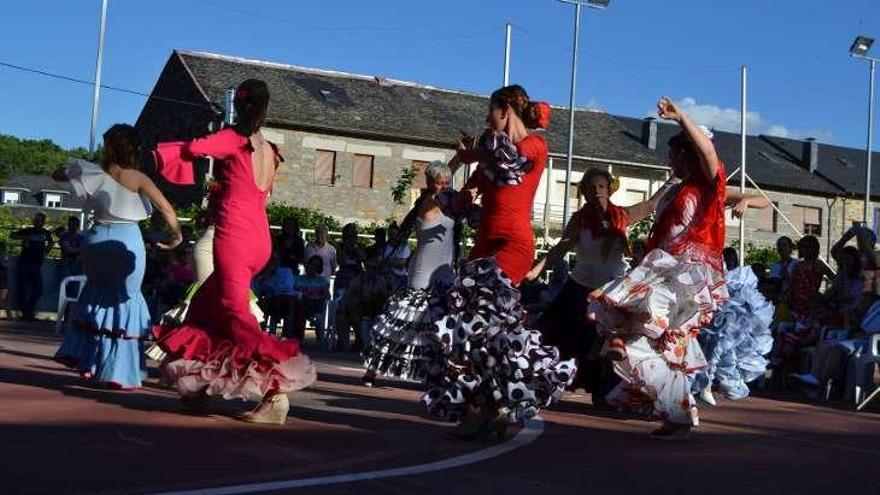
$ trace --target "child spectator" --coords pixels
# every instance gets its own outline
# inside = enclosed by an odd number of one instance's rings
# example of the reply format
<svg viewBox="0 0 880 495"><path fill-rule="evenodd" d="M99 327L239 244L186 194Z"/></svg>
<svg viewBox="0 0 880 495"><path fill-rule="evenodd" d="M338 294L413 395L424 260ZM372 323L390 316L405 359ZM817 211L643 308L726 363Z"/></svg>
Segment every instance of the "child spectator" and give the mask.
<svg viewBox="0 0 880 495"><path fill-rule="evenodd" d="M393 283L390 273L379 270L379 260L375 257L367 260L365 264L365 271L351 281L339 306L337 317L337 352L347 349L349 338L349 329L353 328L357 331L355 337L355 347L357 351L369 345L370 331L376 319L382 311L386 302L393 292Z"/></svg>
<svg viewBox="0 0 880 495"><path fill-rule="evenodd" d="M278 319L284 321L282 333L285 337L293 336L295 327L294 286L295 282L293 271L288 267L281 266L277 256L272 256L263 272L259 275L254 285L254 291L260 299L260 305L269 321L269 330L273 335L277 328Z"/></svg>
<svg viewBox="0 0 880 495"><path fill-rule="evenodd" d="M324 317L326 306L330 298L330 288L329 281L321 275L323 271L323 260L321 256L314 255L305 262L305 274L295 277L293 293L295 299L296 317L296 326L294 336L302 342L305 334L305 325L308 320L314 325L318 344L323 347L327 346Z"/></svg>

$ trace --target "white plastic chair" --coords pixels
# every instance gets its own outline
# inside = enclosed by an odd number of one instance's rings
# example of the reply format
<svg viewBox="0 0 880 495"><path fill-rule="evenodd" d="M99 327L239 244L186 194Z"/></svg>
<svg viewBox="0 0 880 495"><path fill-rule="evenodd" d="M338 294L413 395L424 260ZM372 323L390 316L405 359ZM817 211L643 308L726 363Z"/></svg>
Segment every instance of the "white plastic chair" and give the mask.
<svg viewBox="0 0 880 495"><path fill-rule="evenodd" d="M66 319L66 312L68 304L77 302L88 278L84 275L67 276L60 282L59 295L58 311L55 328L55 334L60 333ZM67 287L69 283L78 283L76 292L74 296L67 295Z"/></svg>
<svg viewBox="0 0 880 495"><path fill-rule="evenodd" d="M854 401L857 406L857 410L861 410L873 399L878 395L879 386L865 401L861 402L863 392L862 387L866 380L866 374L869 370L873 373L875 363L880 363L880 334L872 334L867 349L855 358L855 380Z"/></svg>

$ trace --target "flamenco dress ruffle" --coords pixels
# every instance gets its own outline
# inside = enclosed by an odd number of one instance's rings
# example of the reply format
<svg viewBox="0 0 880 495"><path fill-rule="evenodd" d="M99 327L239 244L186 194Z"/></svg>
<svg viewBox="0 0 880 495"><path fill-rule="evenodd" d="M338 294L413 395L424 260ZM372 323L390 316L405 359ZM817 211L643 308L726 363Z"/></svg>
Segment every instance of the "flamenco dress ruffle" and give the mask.
<svg viewBox="0 0 880 495"><path fill-rule="evenodd" d="M765 356L772 350L773 340L770 328L775 308L758 290L758 279L750 267L740 267L728 272L726 276L729 298L715 315L711 323L702 329L698 339L709 365L695 376L693 388L695 394L715 382L724 396L730 399L742 399L749 395L748 383L764 375L769 362Z"/></svg>
<svg viewBox="0 0 880 495"><path fill-rule="evenodd" d="M693 260L685 256L675 257L659 248L648 253L641 264L623 276L604 286L602 297L590 303L590 312L595 316L599 332L604 335L615 334L626 341L627 358L614 364L614 370L623 380L606 398L609 403L624 409L681 424L696 424L695 401L690 392L689 376L708 365L696 338L700 328L708 323L727 295L722 274L707 264Z"/></svg>
<svg viewBox="0 0 880 495"><path fill-rule="evenodd" d="M378 318L372 329L372 342L365 354L364 365L367 370L375 370L377 374L409 380L420 381L425 380L430 347L434 341L433 336L435 327L434 322L442 315L446 286L434 285L429 290L418 288L405 288L395 293L387 303L385 312Z"/></svg>
<svg viewBox="0 0 880 495"><path fill-rule="evenodd" d="M577 371L574 360L561 361L557 348L542 345L540 332L525 328L526 314L520 302L520 293L500 270L494 258L480 258L465 263L447 296L445 315L436 322L427 375L428 391L422 396L429 413L451 420L462 419L467 404L496 409L513 421L535 416L539 411L561 397Z"/></svg>

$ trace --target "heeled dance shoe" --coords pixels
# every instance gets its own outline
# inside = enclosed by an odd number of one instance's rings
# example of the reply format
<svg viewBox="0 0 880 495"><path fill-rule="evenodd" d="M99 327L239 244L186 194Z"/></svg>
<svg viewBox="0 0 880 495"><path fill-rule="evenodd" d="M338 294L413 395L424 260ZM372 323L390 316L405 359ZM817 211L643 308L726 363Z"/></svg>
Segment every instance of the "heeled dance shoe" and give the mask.
<svg viewBox="0 0 880 495"><path fill-rule="evenodd" d="M608 341L606 347L601 354L603 358L615 361L624 361L627 357L626 345L623 339L619 337L611 337Z"/></svg>
<svg viewBox="0 0 880 495"><path fill-rule="evenodd" d="M289 400L286 394L275 394L263 400L253 411L245 413L238 417L242 421L254 424L261 424L284 425L286 421L289 410Z"/></svg>

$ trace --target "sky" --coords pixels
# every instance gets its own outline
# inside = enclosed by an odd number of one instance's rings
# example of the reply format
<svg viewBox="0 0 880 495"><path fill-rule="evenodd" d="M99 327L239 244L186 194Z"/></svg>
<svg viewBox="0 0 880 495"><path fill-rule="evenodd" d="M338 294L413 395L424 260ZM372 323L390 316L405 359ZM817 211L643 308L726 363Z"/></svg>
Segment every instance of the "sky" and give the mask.
<svg viewBox="0 0 880 495"><path fill-rule="evenodd" d="M653 114L657 99L663 94L675 98L699 122L718 129L739 131L740 66L748 65L749 132L804 138L854 147L865 145L867 121L868 63L850 58L847 51L855 35L880 36L880 1L777 0L614 0L606 11L586 10L582 13L576 106L596 108L617 115L641 117ZM569 99L574 7L555 0L447 0L431 2L412 0L248 0L109 0L103 79L104 85L149 94L173 49L211 52L303 66L381 76L487 95L502 84L505 22L512 22L511 82L522 84L533 98L567 106ZM66 147L88 146L92 87L2 66L12 64L88 81L93 81L101 0L4 1L0 51L0 132L26 138L49 138ZM121 91L102 90L98 134L115 122L135 122L146 98Z"/></svg>

